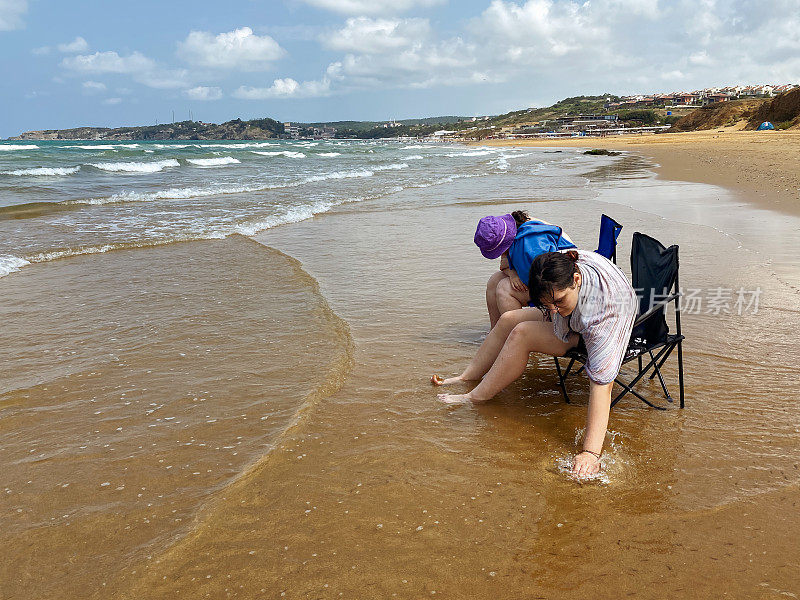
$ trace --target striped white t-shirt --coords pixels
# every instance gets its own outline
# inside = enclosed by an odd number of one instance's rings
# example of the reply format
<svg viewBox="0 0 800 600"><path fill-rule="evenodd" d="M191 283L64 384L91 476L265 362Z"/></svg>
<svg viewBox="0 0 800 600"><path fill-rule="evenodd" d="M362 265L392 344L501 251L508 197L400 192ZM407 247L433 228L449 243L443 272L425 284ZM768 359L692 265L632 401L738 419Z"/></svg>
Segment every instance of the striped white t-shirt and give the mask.
<svg viewBox="0 0 800 600"><path fill-rule="evenodd" d="M627 348L638 309L638 302L635 292L624 273L608 259L592 251L578 251L579 257L577 263L582 279L577 306L569 317L564 317L556 312L551 313L555 336L567 343L572 332L580 334L587 351L586 372L590 379L599 384L606 384L614 381L618 374Z"/></svg>

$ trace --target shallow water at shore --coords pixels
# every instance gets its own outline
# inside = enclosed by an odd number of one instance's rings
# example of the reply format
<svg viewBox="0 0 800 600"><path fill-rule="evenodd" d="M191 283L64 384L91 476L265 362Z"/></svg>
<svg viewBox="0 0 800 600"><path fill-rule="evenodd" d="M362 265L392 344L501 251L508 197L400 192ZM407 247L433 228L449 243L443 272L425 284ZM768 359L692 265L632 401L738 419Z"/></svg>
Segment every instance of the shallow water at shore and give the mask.
<svg viewBox="0 0 800 600"><path fill-rule="evenodd" d="M186 511L185 526L173 523L132 543L114 528L148 512L102 511L81 530L97 546L75 551L73 526L8 529L8 544L58 549L53 564L68 560L71 552L91 561L98 551L125 559L92 572L73 569L75 589L38 582L48 597L69 597L81 585L86 597L154 598L177 597L305 598L464 597L662 597L668 593L713 597L723 588L730 597L771 597L791 590L798 564L792 549L800 523L788 509L798 499L798 387L790 358L796 354L798 272L790 260L795 221L743 206L718 187L657 182L641 160L603 160L559 171L557 179L521 173L492 175L343 206L317 218L257 234L256 240L295 257L316 280L329 307L348 324L354 344L350 374L309 406L301 422L289 429L300 399L314 391L320 357L347 356L348 338L289 259L245 240L193 243L107 254L89 283L118 282L148 253L168 262L142 274L156 292L173 280L180 297L196 298L184 307L167 293L131 306L124 288L74 291L94 299L89 315L113 309L105 295L118 296L134 321L161 305L185 317L156 336L166 350L145 349L128 322L124 338L142 360L122 359L124 376L102 372L110 404L125 411L117 384L140 388L146 363L178 368L185 326L199 309L204 316L195 334L201 349L229 326L238 333L215 344L238 360L228 367L220 354L205 362L194 357L182 383L192 390L184 410L204 428L192 385L210 370L221 369L213 406L232 405L229 427L203 431L204 441L241 437L242 462L200 466L227 471L194 487L159 475L159 458L193 465L191 474L206 454L193 443L174 458L149 452L139 487L170 489ZM594 247L600 213L607 212L625 224L618 256L625 270L633 230L681 245L681 283L686 287L763 288L759 314L686 315L687 409L657 412L628 397L612 414L605 459L607 480L579 485L558 469L579 446L587 386L580 378L573 383L574 405L562 402L550 358L533 358L529 371L488 405L450 408L438 404L427 379L432 371L457 372L475 351L486 329L481 290L496 265L481 258L470 242L477 218L522 207L565 228L580 247ZM79 354L10 371L14 388L37 389L31 374L46 366L64 370L49 377L73 387L75 408L86 402L88 370ZM34 267L13 276L53 281L43 269L89 268L98 257L82 257ZM41 320L43 330L87 332L86 314ZM34 421L45 410L6 402L3 413ZM253 389L226 381L240 376L242 355L260 384ZM260 422L261 401L286 408L282 418ZM202 269L179 278L181 263L198 251ZM46 564L47 556L22 554L9 567ZM74 410L74 428L81 432L99 416ZM268 334L231 345L249 332L254 318ZM24 499L34 505L61 492L39 490ZM597 163L608 166L586 178L579 175ZM138 407L129 419L151 424ZM173 395L172 378L155 394ZM72 501L100 493L87 486ZM270 374L262 365L294 365ZM41 472L48 485L64 476ZM90 355L106 353L103 337ZM112 475L128 464L108 462ZM658 399L657 382L644 387ZM30 448L21 443L12 463ZM767 510L775 514L765 522L756 516ZM59 273L59 291L71 280ZM764 228L775 235L765 240L757 234ZM219 300L224 308L206 313Z"/></svg>

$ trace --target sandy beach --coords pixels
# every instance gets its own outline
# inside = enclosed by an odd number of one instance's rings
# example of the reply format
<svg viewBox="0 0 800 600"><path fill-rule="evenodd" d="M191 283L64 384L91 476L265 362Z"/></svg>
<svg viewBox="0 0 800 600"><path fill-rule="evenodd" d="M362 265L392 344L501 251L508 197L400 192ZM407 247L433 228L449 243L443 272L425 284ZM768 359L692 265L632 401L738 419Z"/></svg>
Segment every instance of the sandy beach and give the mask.
<svg viewBox="0 0 800 600"><path fill-rule="evenodd" d="M648 156L658 163L657 173L664 179L705 183L735 190L749 202L771 209L794 215L800 214L800 131L747 131L729 127L706 131L652 135L611 136L604 138L547 139L523 140L488 140L474 144L487 146L580 147L603 148L613 150L627 150Z"/></svg>
<svg viewBox="0 0 800 600"><path fill-rule="evenodd" d="M2 420L10 469L6 509L16 519L4 530L3 597L15 598L574 598L597 597L785 598L797 593L800 485L795 332L800 327L797 216L774 210L781 180L767 177L771 150L748 165L768 195L751 199L746 188L718 187L724 175L699 166L683 178L689 156L705 156L733 171L747 159L710 136L674 159L659 138L591 141L630 151L620 158L572 156L564 167L460 179L337 207L316 217L244 236L70 258L26 267L4 279L7 348L30 334L30 315L56 338L40 342L47 349L72 332L64 371L40 383L36 352L3 376L17 378L0 405L14 417ZM487 328L482 286L497 265L482 258L471 242L478 218L521 208L564 227L580 247L593 249L602 212L625 224L618 252L626 272L631 233L639 230L681 247L681 282L690 288L764 289L758 313L686 314L687 409L657 412L630 398L613 409L606 447L604 479L580 485L563 470L580 443L588 384L576 379L573 405L562 402L551 358L533 357L526 374L487 405L451 408L437 403L428 379L432 372L455 373L472 356ZM130 351L103 367L80 361L87 315L132 343ZM70 309L50 314L54 294L70 288ZM73 435L92 444L88 455L67 456ZM163 399L161 422L146 414L155 395ZM141 428L141 434L122 444L115 427ZM40 448L44 423L51 423L50 448ZM42 291L34 308L25 304L30 288ZM658 399L658 383L643 386ZM72 509L96 496L92 507Z"/></svg>

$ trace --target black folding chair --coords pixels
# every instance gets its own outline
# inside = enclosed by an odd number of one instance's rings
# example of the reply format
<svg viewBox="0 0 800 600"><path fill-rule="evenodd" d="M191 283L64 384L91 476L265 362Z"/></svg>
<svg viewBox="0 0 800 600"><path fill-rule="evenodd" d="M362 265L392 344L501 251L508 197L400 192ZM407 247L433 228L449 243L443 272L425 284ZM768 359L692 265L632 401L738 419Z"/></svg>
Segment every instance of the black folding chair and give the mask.
<svg viewBox="0 0 800 600"><path fill-rule="evenodd" d="M678 246L673 244L668 249L652 237L636 232L633 236L633 242L631 255L632 283L639 296L639 315L635 322L630 341L623 361L623 365L636 359L638 363L638 372L630 382L625 382L620 375L614 381L624 389L611 401L612 408L629 392L651 407L661 410L666 408L654 404L633 388L648 372L651 380L657 376L668 401L673 401L668 389L661 369L673 351L677 348L680 406L684 409L684 381L682 343L685 338L681 333ZM564 357L570 360L564 370L558 357L554 357L560 384L566 402L570 402L566 387L566 378L571 374L578 374L584 369L587 359L586 351L581 342L578 347L567 352ZM675 333L671 335L666 320L665 311L670 302L675 302ZM576 363L581 365L574 373L572 369Z"/></svg>

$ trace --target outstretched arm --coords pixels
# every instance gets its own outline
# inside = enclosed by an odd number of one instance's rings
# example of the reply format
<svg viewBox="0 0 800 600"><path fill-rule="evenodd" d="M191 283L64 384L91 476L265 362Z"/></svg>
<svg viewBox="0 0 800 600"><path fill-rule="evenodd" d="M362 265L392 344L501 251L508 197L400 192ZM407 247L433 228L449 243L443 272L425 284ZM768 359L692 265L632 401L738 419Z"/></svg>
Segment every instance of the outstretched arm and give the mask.
<svg viewBox="0 0 800 600"><path fill-rule="evenodd" d="M602 450L609 418L613 382L606 384L599 384L590 380L589 403L587 414L587 422L583 445L584 452L577 454L573 463L573 473L579 477L589 476L599 472L600 468L599 456Z"/></svg>

